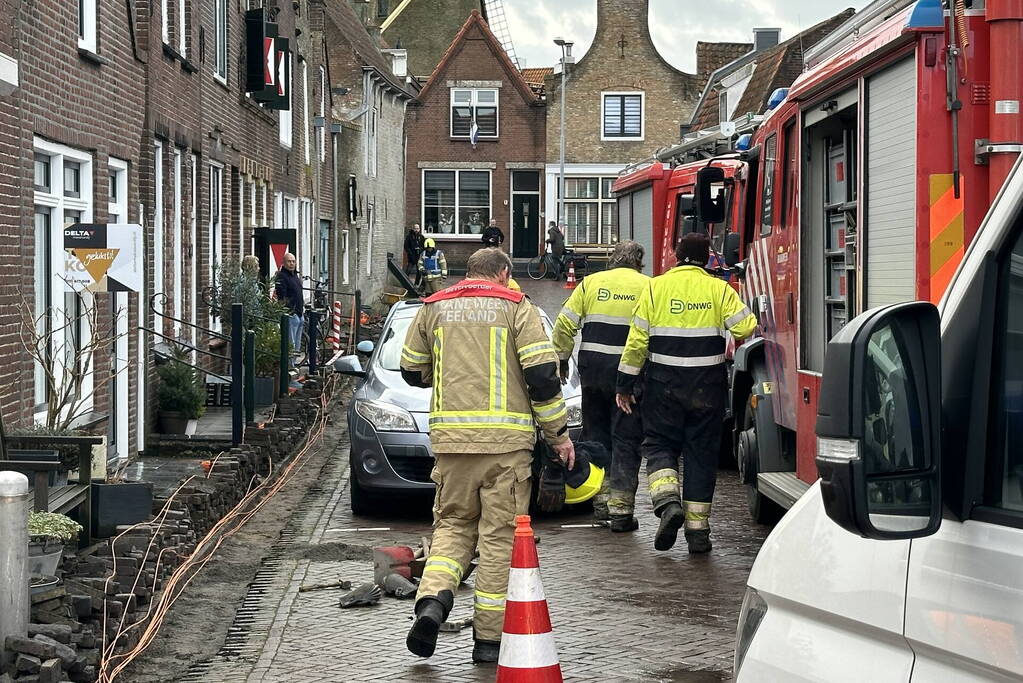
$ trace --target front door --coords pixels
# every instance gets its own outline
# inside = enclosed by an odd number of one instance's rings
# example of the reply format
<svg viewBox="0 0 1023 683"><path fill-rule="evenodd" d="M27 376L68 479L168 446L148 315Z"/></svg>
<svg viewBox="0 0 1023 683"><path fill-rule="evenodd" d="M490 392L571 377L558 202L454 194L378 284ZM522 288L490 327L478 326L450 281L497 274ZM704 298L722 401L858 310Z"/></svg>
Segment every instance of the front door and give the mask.
<svg viewBox="0 0 1023 683"><path fill-rule="evenodd" d="M542 239L540 233L540 194L539 190L540 176L539 171L512 171L512 255L516 258L531 258L537 256Z"/></svg>

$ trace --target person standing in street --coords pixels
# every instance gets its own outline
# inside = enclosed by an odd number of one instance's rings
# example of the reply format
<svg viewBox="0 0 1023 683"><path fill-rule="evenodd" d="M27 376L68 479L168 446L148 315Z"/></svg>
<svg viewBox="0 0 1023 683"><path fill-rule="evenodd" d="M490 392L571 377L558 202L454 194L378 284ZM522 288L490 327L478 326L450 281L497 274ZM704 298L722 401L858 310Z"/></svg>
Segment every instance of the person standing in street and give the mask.
<svg viewBox="0 0 1023 683"><path fill-rule="evenodd" d="M503 231L498 227L496 219L491 218L488 226L482 231L481 240L484 246L489 247L498 247L502 246L505 239Z"/></svg>
<svg viewBox="0 0 1023 683"><path fill-rule="evenodd" d="M443 289L447 274L447 266L446 259L442 251L436 247L435 241L431 238L427 238L424 243L424 249L418 260L418 270L424 283L424 287L427 295L433 294Z"/></svg>
<svg viewBox="0 0 1023 683"><path fill-rule="evenodd" d="M406 275L415 278L415 284L420 284L420 277L418 269L418 263L424 247L424 237L422 233L420 225L416 223L409 230L406 234L404 241L404 250L406 258L406 264L405 271Z"/></svg>
<svg viewBox="0 0 1023 683"><path fill-rule="evenodd" d="M276 276L275 291L275 298L285 304L289 312L289 340L292 353L297 353L301 343L301 334L303 326L304 296L301 279L297 271L297 260L295 255L289 252L284 255L281 269Z"/></svg>
<svg viewBox="0 0 1023 683"><path fill-rule="evenodd" d="M634 503L641 460L642 425L638 411L625 413L616 406L615 378L632 320L632 315L639 297L649 286L650 278L642 273L644 248L634 241L624 241L615 246L607 270L587 276L573 292L556 320L553 335L553 342L564 371L573 352L576 334L581 330L578 364L582 395L582 441L597 441L612 453L611 477L605 479L603 490L594 498L594 516L600 520L610 519L612 530L618 532L633 531L639 526L634 517Z"/></svg>
<svg viewBox="0 0 1023 683"><path fill-rule="evenodd" d="M634 412L637 376L646 371L641 408L644 433L642 455L646 458L649 492L660 523L655 538L655 549L664 551L673 546L683 525L690 553L705 553L711 550L709 517L716 479L722 426L728 392L724 330L728 330L737 341L752 335L758 321L727 282L713 276L704 269L709 257L709 241L704 234L689 233L675 247L679 266L651 280L646 292L640 296L618 370L616 400L622 412ZM681 456L684 477L681 498L679 494L679 462Z"/></svg>
<svg viewBox="0 0 1023 683"><path fill-rule="evenodd" d="M561 279L564 269L565 245L565 238L564 234L555 221L550 221L548 231L548 236L546 242L549 246L550 251L557 268L556 275L556 279Z"/></svg>
<svg viewBox="0 0 1023 683"><path fill-rule="evenodd" d="M477 664L498 661L516 515L529 512L532 457L538 424L545 440L569 469L574 466L575 452L567 430L567 410L562 397L556 356L534 305L521 293L507 288L512 263L504 251L484 248L469 257L467 279L426 299L409 329L401 357L401 374L411 386L431 387L430 438L436 461L430 478L435 482L434 533L415 603L415 620L405 641L410 652L425 658L434 654L439 628L452 610L454 595L478 547L479 565L475 575L474 647L472 657Z"/></svg>

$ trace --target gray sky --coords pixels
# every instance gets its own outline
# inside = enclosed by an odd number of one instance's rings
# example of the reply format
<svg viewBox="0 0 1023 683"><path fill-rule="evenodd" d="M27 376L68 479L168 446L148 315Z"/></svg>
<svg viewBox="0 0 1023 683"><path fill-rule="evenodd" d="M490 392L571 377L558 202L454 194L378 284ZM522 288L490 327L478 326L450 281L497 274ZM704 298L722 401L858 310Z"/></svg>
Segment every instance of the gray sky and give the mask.
<svg viewBox="0 0 1023 683"><path fill-rule="evenodd" d="M677 68L692 73L695 67L695 45L698 40L711 41L752 42L752 27L781 27L783 41L800 31L849 7L861 9L868 0L650 0L651 12L650 26L653 39L660 53ZM592 40L596 23L596 0L503 0L515 49L522 66L534 67L551 66L560 55L559 49L552 44L553 38L559 35L576 42L575 55L581 56ZM687 13L688 7L697 11Z"/></svg>

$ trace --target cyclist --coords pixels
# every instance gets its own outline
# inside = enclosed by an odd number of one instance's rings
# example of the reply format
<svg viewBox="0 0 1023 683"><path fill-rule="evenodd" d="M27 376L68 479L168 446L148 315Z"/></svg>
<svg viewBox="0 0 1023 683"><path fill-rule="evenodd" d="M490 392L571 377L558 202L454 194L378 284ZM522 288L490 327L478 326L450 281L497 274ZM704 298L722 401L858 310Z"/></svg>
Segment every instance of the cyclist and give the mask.
<svg viewBox="0 0 1023 683"><path fill-rule="evenodd" d="M549 225L547 243L549 247L553 260L556 265L555 279L560 279L565 269L564 259L565 255L565 239L564 234L555 221L550 221Z"/></svg>

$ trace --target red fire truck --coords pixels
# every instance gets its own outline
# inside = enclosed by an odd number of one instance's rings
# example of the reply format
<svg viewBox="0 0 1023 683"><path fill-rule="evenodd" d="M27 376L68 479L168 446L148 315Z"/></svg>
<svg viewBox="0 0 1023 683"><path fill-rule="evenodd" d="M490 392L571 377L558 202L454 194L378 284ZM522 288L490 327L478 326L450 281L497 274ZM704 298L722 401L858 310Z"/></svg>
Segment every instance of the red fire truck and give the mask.
<svg viewBox="0 0 1023 683"><path fill-rule="evenodd" d="M767 114L744 157L749 166L744 205L751 207L740 221L744 297L760 320L759 336L742 345L734 355L731 407L735 422L734 440L741 477L748 487L750 513L765 522L793 503L817 477L815 419L826 344L851 317L868 308L900 301L939 300L1023 144L1019 103L1023 96L1023 0L877 0L805 54L806 70L794 83L783 103ZM728 176L709 167L700 171L694 199L699 222L712 224L725 218L715 193Z"/></svg>

